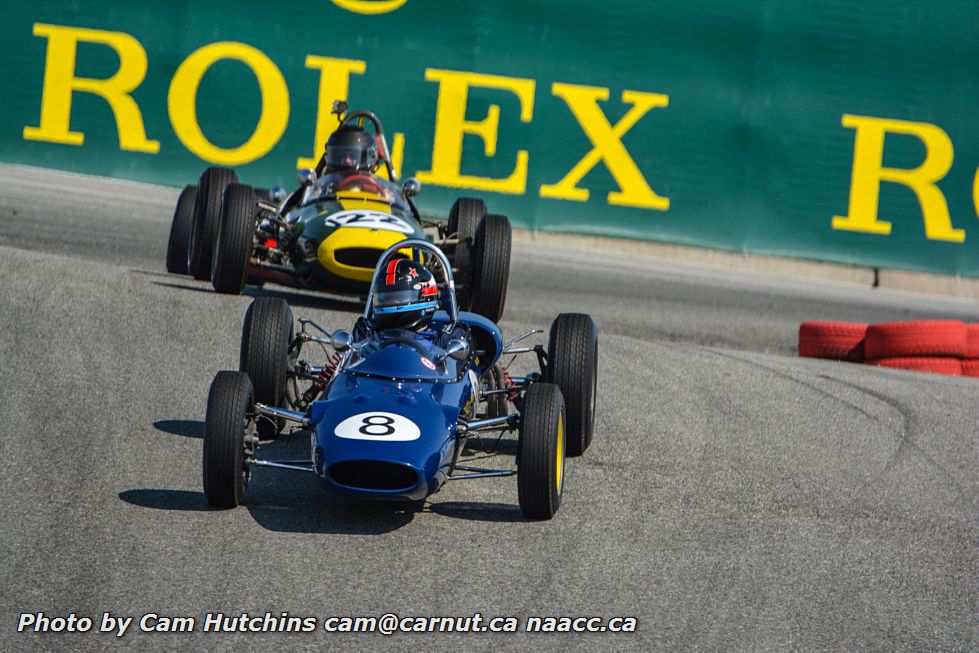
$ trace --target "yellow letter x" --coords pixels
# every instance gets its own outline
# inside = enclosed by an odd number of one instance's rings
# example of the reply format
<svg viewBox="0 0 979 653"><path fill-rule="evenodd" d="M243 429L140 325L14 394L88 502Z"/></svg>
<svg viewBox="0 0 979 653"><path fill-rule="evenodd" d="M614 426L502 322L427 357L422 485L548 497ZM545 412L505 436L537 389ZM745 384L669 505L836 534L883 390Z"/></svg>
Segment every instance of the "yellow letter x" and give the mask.
<svg viewBox="0 0 979 653"><path fill-rule="evenodd" d="M571 110L593 147L558 183L540 186L540 197L585 201L589 198L589 190L577 187L578 182L602 160L620 188L621 192L610 192L607 197L609 204L661 210L668 210L670 200L654 193L620 139L652 108L668 106L669 98L665 95L625 90L622 94L622 101L634 105L613 127L597 103L609 100L609 90L604 88L553 83L551 93L562 98Z"/></svg>

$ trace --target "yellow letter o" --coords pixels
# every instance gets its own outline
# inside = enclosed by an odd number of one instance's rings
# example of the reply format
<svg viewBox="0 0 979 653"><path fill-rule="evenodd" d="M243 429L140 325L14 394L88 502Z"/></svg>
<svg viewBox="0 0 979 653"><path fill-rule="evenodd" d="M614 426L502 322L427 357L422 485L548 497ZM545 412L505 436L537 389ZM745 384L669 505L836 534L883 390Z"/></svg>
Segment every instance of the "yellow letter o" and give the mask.
<svg viewBox="0 0 979 653"><path fill-rule="evenodd" d="M979 217L979 169L977 169L976 175L974 179L973 190L973 195L974 207L976 211L977 217Z"/></svg>
<svg viewBox="0 0 979 653"><path fill-rule="evenodd" d="M371 15L377 15L392 12L406 4L407 0L330 0L336 5L348 11L360 14Z"/></svg>
<svg viewBox="0 0 979 653"><path fill-rule="evenodd" d="M280 139L288 123L289 109L288 87L280 71L264 53L249 45L233 42L220 42L207 45L195 51L182 62L173 76L168 95L168 111L174 132L187 149L203 159L215 163L227 165L238 165L251 162L267 154ZM254 131L245 143L234 149L221 148L208 141L201 129L197 119L196 102L198 89L203 76L212 65L222 59L232 59L244 63L254 74L258 82L262 99L261 115Z"/></svg>

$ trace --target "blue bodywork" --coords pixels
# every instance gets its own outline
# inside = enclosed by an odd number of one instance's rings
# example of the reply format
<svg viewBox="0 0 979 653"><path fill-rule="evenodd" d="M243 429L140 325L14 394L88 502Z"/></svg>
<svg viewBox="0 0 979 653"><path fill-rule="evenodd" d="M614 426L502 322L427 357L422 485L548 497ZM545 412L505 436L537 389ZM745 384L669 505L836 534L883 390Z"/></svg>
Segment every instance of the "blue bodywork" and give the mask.
<svg viewBox="0 0 979 653"><path fill-rule="evenodd" d="M494 323L475 313L459 312L458 323L468 327L471 353L468 359L460 362L448 357L436 364L441 350L423 336L410 334L417 347L404 343L383 347L384 333L360 350L333 378L323 398L311 404L310 419L313 430L313 457L316 474L331 492L361 498L419 501L438 490L451 472L457 453L457 426L460 416L473 415L481 375L497 361L503 348L500 330ZM433 326L443 326L452 320L442 310L434 315Z"/></svg>

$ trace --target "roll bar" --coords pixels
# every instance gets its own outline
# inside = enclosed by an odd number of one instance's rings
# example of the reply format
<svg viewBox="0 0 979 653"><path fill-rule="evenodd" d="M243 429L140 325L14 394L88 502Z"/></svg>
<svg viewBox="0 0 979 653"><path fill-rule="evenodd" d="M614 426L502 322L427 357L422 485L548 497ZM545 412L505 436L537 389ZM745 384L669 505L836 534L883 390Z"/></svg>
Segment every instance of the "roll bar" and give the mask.
<svg viewBox="0 0 979 653"><path fill-rule="evenodd" d="M356 123L357 126L362 127L365 119L370 121L374 125L375 131L379 141L379 147L381 151L381 158L385 163L389 178L392 183L397 183L398 179L397 171L394 169L384 132L380 119L372 112L364 110L358 110L348 113L341 122L341 126Z"/></svg>
<svg viewBox="0 0 979 653"><path fill-rule="evenodd" d="M458 309L453 275L451 266L447 257L438 247L426 240L418 239L405 239L391 246L381 254L374 272L366 302L364 314L364 319L370 319L374 289L379 277L389 261L399 250L408 248L425 250L431 253L440 263L445 273L450 300L449 304L452 326L458 322Z"/></svg>

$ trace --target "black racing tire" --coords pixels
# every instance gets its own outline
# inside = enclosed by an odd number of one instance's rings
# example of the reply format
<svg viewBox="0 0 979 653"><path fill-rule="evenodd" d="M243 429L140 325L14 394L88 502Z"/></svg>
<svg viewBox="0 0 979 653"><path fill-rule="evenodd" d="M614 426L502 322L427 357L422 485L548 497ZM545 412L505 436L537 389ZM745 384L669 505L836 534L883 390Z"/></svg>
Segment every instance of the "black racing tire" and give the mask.
<svg viewBox="0 0 979 653"><path fill-rule="evenodd" d="M294 337L293 314L287 302L281 298L259 297L252 302L246 312L242 333L240 353L240 370L248 374L254 387L255 402L277 407L287 407L288 371L294 362L290 353L290 345ZM263 440L273 440L285 426L282 418L262 418L257 421L259 438Z"/></svg>
<svg viewBox="0 0 979 653"><path fill-rule="evenodd" d="M450 209L447 225L448 235L455 234L458 240L452 255L452 264L455 269L454 278L456 289L457 302L460 310L469 310L472 302L472 290L475 244L476 235L479 225L486 213L486 206L483 200L475 198L460 198L455 201Z"/></svg>
<svg viewBox="0 0 979 653"><path fill-rule="evenodd" d="M566 444L564 402L560 390L555 384L537 383L528 388L524 396L524 403L520 424L518 459L518 501L524 516L529 519L551 519L559 508L564 486Z"/></svg>
<svg viewBox="0 0 979 653"><path fill-rule="evenodd" d="M218 167L208 167L198 180L198 191L195 204L193 226L188 244L188 271L195 279L206 281L210 279L212 254L219 221L224 190L229 184L238 182L237 174L232 170Z"/></svg>
<svg viewBox="0 0 979 653"><path fill-rule="evenodd" d="M551 324L544 380L559 386L567 404L567 456L574 457L582 455L593 439L597 388L598 334L596 325L590 316L585 314L566 313L558 316Z"/></svg>
<svg viewBox="0 0 979 653"><path fill-rule="evenodd" d="M506 394L496 394L486 397L486 405L485 418L492 418L506 415L508 411L508 402ZM498 390L507 388L506 379L501 363L496 363L493 367L486 371L484 375L487 390Z"/></svg>
<svg viewBox="0 0 979 653"><path fill-rule="evenodd" d="M257 210L256 203L256 195L251 186L234 183L228 186L225 190L212 260L211 281L216 291L225 294L240 294L245 284L250 260L253 252Z"/></svg>
<svg viewBox="0 0 979 653"><path fill-rule="evenodd" d="M168 244L166 256L166 265L168 272L179 274L188 274L188 264L187 255L191 229L192 229L197 192L197 186L188 185L182 191L177 201L168 240Z"/></svg>
<svg viewBox="0 0 979 653"><path fill-rule="evenodd" d="M248 468L244 463L245 445L245 434L248 427L248 415L254 405L252 384L246 374L236 371L219 371L211 385L207 403L204 434L203 457L203 483L205 496L211 505L220 508L234 508L242 503L248 480Z"/></svg>
<svg viewBox="0 0 979 653"><path fill-rule="evenodd" d="M501 215L487 214L481 222L476 235L471 302L471 310L484 316L494 322L499 322L504 312L509 277L512 239L512 231L508 218Z"/></svg>

